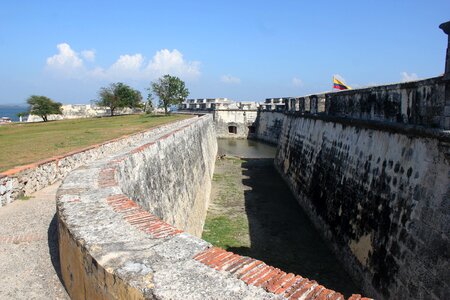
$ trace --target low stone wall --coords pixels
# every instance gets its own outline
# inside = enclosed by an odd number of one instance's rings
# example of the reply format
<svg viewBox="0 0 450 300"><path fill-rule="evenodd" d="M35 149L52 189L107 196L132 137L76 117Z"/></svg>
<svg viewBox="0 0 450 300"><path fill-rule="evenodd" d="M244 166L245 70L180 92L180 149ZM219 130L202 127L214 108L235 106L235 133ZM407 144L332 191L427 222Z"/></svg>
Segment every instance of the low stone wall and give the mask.
<svg viewBox="0 0 450 300"><path fill-rule="evenodd" d="M269 266L261 261L237 255L213 246L183 230L187 230L197 234L202 223L194 220L205 213L195 210L204 210L207 199L217 146L213 128L212 115L206 115L190 123L167 131L158 137L151 138L142 145L128 148L121 153L77 169L70 173L59 188L57 198L58 224L62 277L70 296L74 299L330 299L344 300L343 295L305 278ZM354 294L350 300L368 299Z"/></svg>
<svg viewBox="0 0 450 300"><path fill-rule="evenodd" d="M413 132L391 128L385 124L374 123L361 125L350 120L343 122L326 120L319 117L286 115L275 161L276 167L288 183L300 204L323 234L354 278L360 280L365 291L378 299L444 299L449 292L448 273L449 268L450 196L450 135L431 131Z"/></svg>
<svg viewBox="0 0 450 300"><path fill-rule="evenodd" d="M145 131L127 136L103 143L91 146L81 150L50 158L40 162L11 169L0 174L0 207L5 205L24 195L28 195L53 183L64 178L70 171L84 164L89 163L101 158L106 157L140 141L173 127L190 122L188 119L174 123L160 126L149 131Z"/></svg>

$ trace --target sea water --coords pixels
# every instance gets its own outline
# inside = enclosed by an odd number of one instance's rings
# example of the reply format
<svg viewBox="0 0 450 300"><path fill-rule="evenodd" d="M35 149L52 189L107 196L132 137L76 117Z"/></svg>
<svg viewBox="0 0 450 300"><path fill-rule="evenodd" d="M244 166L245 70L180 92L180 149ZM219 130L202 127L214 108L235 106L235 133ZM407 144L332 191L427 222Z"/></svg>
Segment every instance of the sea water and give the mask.
<svg viewBox="0 0 450 300"><path fill-rule="evenodd" d="M17 122L19 121L19 117L16 115L19 113L26 112L28 111L28 107L23 105L0 105L0 118L5 117L10 117L13 122Z"/></svg>

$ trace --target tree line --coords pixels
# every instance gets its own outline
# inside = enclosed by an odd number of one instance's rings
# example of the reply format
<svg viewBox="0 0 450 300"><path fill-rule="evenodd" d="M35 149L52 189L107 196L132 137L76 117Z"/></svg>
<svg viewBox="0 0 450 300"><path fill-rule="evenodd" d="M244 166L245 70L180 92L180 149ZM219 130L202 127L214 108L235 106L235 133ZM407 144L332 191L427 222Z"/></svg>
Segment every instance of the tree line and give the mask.
<svg viewBox="0 0 450 300"><path fill-rule="evenodd" d="M175 76L165 75L150 83L150 87L146 89L150 92L147 97L147 103L144 105L142 94L137 90L122 82L112 83L109 86L100 88L98 95L98 99L95 101L98 106L105 106L109 108L112 117L116 109L128 107L131 108L144 108L145 105L147 109L153 110L153 95L157 96L159 100L158 106L163 109L166 115L170 106L180 104L189 95L189 91L186 87L184 81ZM29 113L35 115L40 116L47 123L49 114L62 114L62 103L53 100L45 96L33 95L26 100L30 106ZM25 113L19 113L22 115Z"/></svg>

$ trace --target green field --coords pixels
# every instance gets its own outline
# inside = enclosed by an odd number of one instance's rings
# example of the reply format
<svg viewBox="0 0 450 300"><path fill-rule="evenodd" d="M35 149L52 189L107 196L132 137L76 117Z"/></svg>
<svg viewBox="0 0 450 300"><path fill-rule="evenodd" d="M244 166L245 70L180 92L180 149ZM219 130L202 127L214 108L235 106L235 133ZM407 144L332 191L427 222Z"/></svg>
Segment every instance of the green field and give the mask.
<svg viewBox="0 0 450 300"><path fill-rule="evenodd" d="M95 144L107 141L125 135L137 132L160 125L189 117L182 115L170 115L166 116L158 115L128 115L122 116L54 121L37 123L16 123L0 126L0 172L10 169L14 167L40 161L54 156L63 154Z"/></svg>

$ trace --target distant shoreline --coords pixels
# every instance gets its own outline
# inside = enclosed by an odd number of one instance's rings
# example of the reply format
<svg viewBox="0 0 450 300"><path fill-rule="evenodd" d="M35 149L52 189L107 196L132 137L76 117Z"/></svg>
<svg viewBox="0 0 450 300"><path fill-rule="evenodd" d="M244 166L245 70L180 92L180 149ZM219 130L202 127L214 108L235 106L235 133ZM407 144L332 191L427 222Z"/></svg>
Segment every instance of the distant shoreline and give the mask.
<svg viewBox="0 0 450 300"><path fill-rule="evenodd" d="M23 112L27 112L28 110L28 106L24 105L0 105L0 118L4 117L8 117L12 119L10 120L13 122L19 122L19 117L17 117L17 114ZM27 117L23 118L26 119L26 118Z"/></svg>

